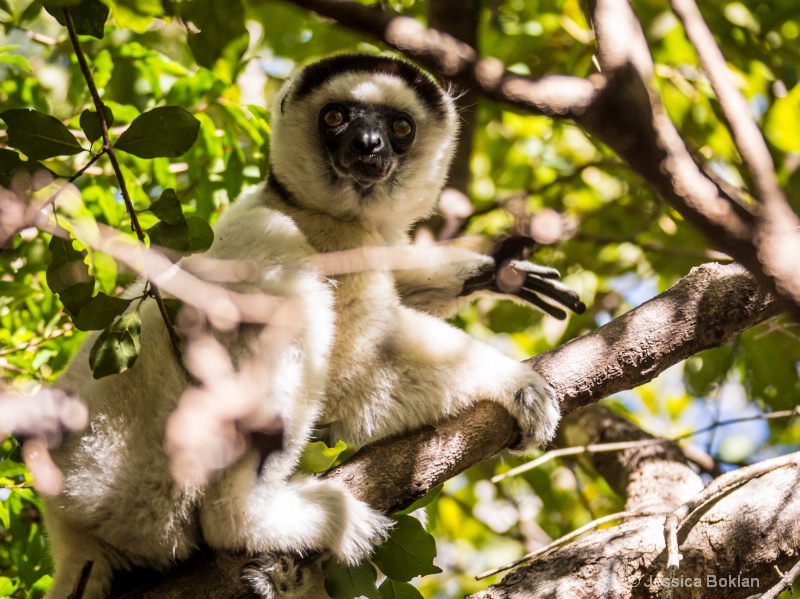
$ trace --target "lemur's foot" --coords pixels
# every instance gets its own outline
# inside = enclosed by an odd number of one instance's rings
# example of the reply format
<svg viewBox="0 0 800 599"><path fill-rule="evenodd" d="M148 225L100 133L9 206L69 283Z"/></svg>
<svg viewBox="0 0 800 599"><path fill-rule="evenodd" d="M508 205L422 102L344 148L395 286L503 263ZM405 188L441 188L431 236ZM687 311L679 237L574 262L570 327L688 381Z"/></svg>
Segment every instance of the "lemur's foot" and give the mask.
<svg viewBox="0 0 800 599"><path fill-rule="evenodd" d="M312 564L306 560L301 560L288 555L269 553L254 559L246 564L241 570L241 579L262 599L299 599L304 598L310 585L311 571Z"/></svg>
<svg viewBox="0 0 800 599"><path fill-rule="evenodd" d="M521 432L521 438L511 449L518 452L525 452L544 445L552 439L560 419L560 408L553 388L535 371L530 371L528 384L517 391L510 410L513 416L517 419Z"/></svg>

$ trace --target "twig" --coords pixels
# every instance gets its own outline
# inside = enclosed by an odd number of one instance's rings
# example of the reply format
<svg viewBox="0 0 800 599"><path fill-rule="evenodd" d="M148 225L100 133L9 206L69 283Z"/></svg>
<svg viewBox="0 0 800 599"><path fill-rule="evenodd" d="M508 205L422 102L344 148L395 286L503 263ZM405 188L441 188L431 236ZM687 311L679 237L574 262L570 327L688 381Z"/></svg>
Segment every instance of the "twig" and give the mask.
<svg viewBox="0 0 800 599"><path fill-rule="evenodd" d="M88 560L82 568L74 589L67 599L82 599L86 590L93 566L93 560Z"/></svg>
<svg viewBox="0 0 800 599"><path fill-rule="evenodd" d="M706 427L689 432L670 439L657 438L611 443L594 444L556 449L548 452L532 461L492 477L491 482L496 483L512 476L534 469L551 460L561 457L586 453L598 453L620 451L627 449L645 447L654 445L674 443L706 432L713 431L720 427L744 422L785 418L800 415L800 405L793 409L719 421Z"/></svg>
<svg viewBox="0 0 800 599"><path fill-rule="evenodd" d="M108 156L120 188L120 192L131 220L131 227L139 240L143 245L146 238L138 219L122 172L108 134L108 124L105 117L104 105L95 84L88 64L81 47L71 14L70 8L65 7L63 11L69 36L85 80L94 103L100 125L103 142L102 152ZM180 346L181 341L170 319L164 302L157 285L153 281L149 281L149 293L155 300L169 335L174 355L179 364L183 367L183 361Z"/></svg>
<svg viewBox="0 0 800 599"><path fill-rule="evenodd" d="M800 452L768 460L724 474L713 480L700 493L667 516L664 526L665 541L667 550L667 569L678 569L680 559L677 535L678 529L697 508L740 485L760 476L789 465L800 465Z"/></svg>
<svg viewBox="0 0 800 599"><path fill-rule="evenodd" d="M777 599L777 598L783 590L791 590L794 580L800 576L800 561L798 561L788 572L784 574L776 567L781 578L778 583L761 595L761 599Z"/></svg>
<svg viewBox="0 0 800 599"><path fill-rule="evenodd" d="M509 569L526 562L538 558L567 543L587 532L609 522L620 520L654 516L660 514L657 512L635 512L623 511L598 518L573 531L559 538L547 545L525 555L518 559L503 566L484 572L474 577L477 581Z"/></svg>

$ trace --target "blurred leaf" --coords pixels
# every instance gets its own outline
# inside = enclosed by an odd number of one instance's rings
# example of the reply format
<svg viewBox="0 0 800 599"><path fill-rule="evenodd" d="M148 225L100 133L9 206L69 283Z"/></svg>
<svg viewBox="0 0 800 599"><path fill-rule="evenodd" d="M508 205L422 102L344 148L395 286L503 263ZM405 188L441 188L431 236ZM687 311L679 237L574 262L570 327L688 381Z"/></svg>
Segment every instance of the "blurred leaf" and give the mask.
<svg viewBox="0 0 800 599"><path fill-rule="evenodd" d="M89 360L93 375L95 379L123 372L133 366L140 352L141 317L138 309L123 316L99 335L90 352Z"/></svg>
<svg viewBox="0 0 800 599"><path fill-rule="evenodd" d="M189 229L185 221L175 225L171 225L165 222L160 222L148 229L147 233L150 238L151 245L158 246L179 251L187 250L189 246L190 236Z"/></svg>
<svg viewBox="0 0 800 599"><path fill-rule="evenodd" d="M31 158L36 160L50 158L56 156L77 154L83 150L78 141L61 121L52 116L30 109L13 109L3 112L0 116L7 124L8 139L7 144L18 149Z"/></svg>
<svg viewBox="0 0 800 599"><path fill-rule="evenodd" d="M109 7L99 0L78 0L71 3L71 15L76 32L81 35L89 35L99 39L103 39L105 22L109 19ZM43 3L45 10L55 18L62 26L66 26L63 8L52 5L62 0L48 0Z"/></svg>
<svg viewBox="0 0 800 599"><path fill-rule="evenodd" d="M406 515L426 506L433 502L440 494L443 488L443 485L439 485L429 490L423 497L422 497L403 510L397 511L394 515Z"/></svg>
<svg viewBox="0 0 800 599"><path fill-rule="evenodd" d="M83 331L98 330L103 329L110 325L115 319L125 311L130 304L132 300L106 295L105 293L99 292L96 296L91 298L81 309L77 316L73 318L73 322L78 329Z"/></svg>
<svg viewBox="0 0 800 599"><path fill-rule="evenodd" d="M780 330L771 333L767 336L763 336L764 325L744 332L741 337L740 365L744 372L743 378L745 387L751 397L762 400L774 410L791 409L800 403L800 374L797 367L800 362L800 345L791 332L787 333Z"/></svg>
<svg viewBox="0 0 800 599"><path fill-rule="evenodd" d="M178 318L179 313L182 307L183 307L183 303L179 300L174 298L164 298L163 300L167 313L169 319L171 323L176 323Z"/></svg>
<svg viewBox="0 0 800 599"><path fill-rule="evenodd" d="M198 64L209 69L213 68L227 46L241 37L247 37L248 33L245 24L245 18L244 8L240 0L230 0L224 3L210 2L203 0L192 0L182 2L178 5L182 19L187 25L189 30L187 39L190 48ZM240 59L247 47L246 43L241 45L237 53L236 59Z"/></svg>
<svg viewBox="0 0 800 599"><path fill-rule="evenodd" d="M18 153L4 148L0 148L0 186L10 189L13 175L18 172L25 172L31 175L40 171L50 171L40 163L35 161L23 161Z"/></svg>
<svg viewBox="0 0 800 599"><path fill-rule="evenodd" d="M171 189L165 189L157 200L151 204L150 209L160 220L170 225L178 225L185 222L181 204L175 190Z"/></svg>
<svg viewBox="0 0 800 599"><path fill-rule="evenodd" d="M434 539L423 527L419 520L407 515L395 516L396 525L392 528L388 540L377 548L373 556L373 561L383 573L394 580L403 581L408 581L419 575L439 573L441 569L433 565L433 560L436 555L436 544Z"/></svg>
<svg viewBox="0 0 800 599"><path fill-rule="evenodd" d="M713 387L725 382L726 375L733 365L736 343L727 343L721 347L705 351L690 358L684 368L684 381L688 392L698 397L705 397L711 392Z"/></svg>
<svg viewBox="0 0 800 599"><path fill-rule="evenodd" d="M119 28L124 29L130 29L139 33L144 33L154 20L153 17L159 16L163 14L163 6L160 0L105 0L109 6L114 20Z"/></svg>
<svg viewBox="0 0 800 599"><path fill-rule="evenodd" d="M79 122L82 129L91 143L101 138L102 134L101 124L97 112L86 109L81 113ZM112 111L109 107L104 105L103 110L107 127L110 128L113 124L114 120Z"/></svg>
<svg viewBox="0 0 800 599"><path fill-rule="evenodd" d="M196 140L200 125L199 121L188 112L182 108L174 106L164 106L155 108L138 116L116 142L115 148L142 158L169 157L178 157L185 153Z"/></svg>
<svg viewBox="0 0 800 599"><path fill-rule="evenodd" d="M18 587L18 582L4 576L0 576L0 596L5 597L10 597Z"/></svg>
<svg viewBox="0 0 800 599"><path fill-rule="evenodd" d="M380 599L375 584L377 575L375 569L367 559L356 567L343 566L332 557L323 563L322 568L325 579L325 589L332 599L352 599L356 597L366 596L371 599Z"/></svg>
<svg viewBox="0 0 800 599"><path fill-rule="evenodd" d="M784 152L800 153L800 85L796 85L786 96L777 99L767 115L765 126L765 134L771 143Z"/></svg>
<svg viewBox="0 0 800 599"><path fill-rule="evenodd" d="M65 7L73 7L81 3L82 0L40 0L41 4L47 11L51 13L62 10Z"/></svg>
<svg viewBox="0 0 800 599"><path fill-rule="evenodd" d="M326 471L331 468L338 457L343 451L347 449L347 445L343 441L338 440L335 446L331 448L321 441L311 442L306 445L300 458L299 466L301 470L311 473L321 473Z"/></svg>
<svg viewBox="0 0 800 599"><path fill-rule="evenodd" d="M54 235L48 245L51 255L51 260L46 271L46 280L51 291L58 294L63 305L71 314L78 314L83 307L90 299L94 291L95 279L90 275L88 265L84 262L87 255L85 250L80 252L73 247L72 239L64 239Z"/></svg>
<svg viewBox="0 0 800 599"><path fill-rule="evenodd" d="M26 599L43 599L52 585L53 581L52 576L45 574L40 578L31 586L27 595Z"/></svg>
<svg viewBox="0 0 800 599"><path fill-rule="evenodd" d="M201 252L206 250L212 245L214 238L214 233L212 227L204 220L195 216L190 216L187 220L189 235L189 241L187 251L192 252Z"/></svg>
<svg viewBox="0 0 800 599"><path fill-rule="evenodd" d="M11 65L23 69L29 73L31 72L30 65L24 56L17 54L9 54L9 50L14 50L19 48L19 46L13 45L8 45L0 47L0 63Z"/></svg>
<svg viewBox="0 0 800 599"><path fill-rule="evenodd" d="M413 586L406 582L399 582L391 579L387 579L379 586L380 595L380 599L424 599L422 594Z"/></svg>

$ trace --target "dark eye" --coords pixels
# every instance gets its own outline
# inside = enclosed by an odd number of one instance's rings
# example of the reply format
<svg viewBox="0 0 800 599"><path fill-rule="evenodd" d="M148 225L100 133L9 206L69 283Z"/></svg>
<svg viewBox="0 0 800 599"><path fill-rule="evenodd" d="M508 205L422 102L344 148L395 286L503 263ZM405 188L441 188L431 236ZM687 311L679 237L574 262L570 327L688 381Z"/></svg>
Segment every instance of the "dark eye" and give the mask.
<svg viewBox="0 0 800 599"><path fill-rule="evenodd" d="M344 114L340 109L336 108L331 108L324 113L323 118L324 123L328 126L332 128L341 125L344 121Z"/></svg>
<svg viewBox="0 0 800 599"><path fill-rule="evenodd" d="M413 132L413 127L411 123L406 117L401 117L394 120L392 124L392 128L394 132L398 137L403 138L407 137Z"/></svg>

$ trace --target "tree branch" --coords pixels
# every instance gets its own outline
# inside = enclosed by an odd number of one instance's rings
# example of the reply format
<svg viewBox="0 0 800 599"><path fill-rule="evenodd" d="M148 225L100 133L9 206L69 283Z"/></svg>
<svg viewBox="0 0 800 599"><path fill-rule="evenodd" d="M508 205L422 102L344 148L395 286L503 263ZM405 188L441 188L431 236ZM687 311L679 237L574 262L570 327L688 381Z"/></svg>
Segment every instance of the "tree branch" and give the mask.
<svg viewBox="0 0 800 599"><path fill-rule="evenodd" d="M655 192L680 213L716 246L743 264L769 288L788 301L795 317L800 317L800 272L793 266L793 256L800 255L800 232L796 229L798 218L786 203L770 203L764 217L759 219L746 207L740 204L699 168L663 107L657 88L653 83L654 69L644 34L627 0L591 0L590 6L598 47L598 56L603 72L588 79L559 75L550 75L537 80L512 74L496 59L479 57L473 48L442 32L426 28L410 17L403 17L389 11L366 7L350 0L288 0L293 4L306 8L407 54L429 69L491 99L528 113L573 119L581 127L608 145L651 185Z"/></svg>
<svg viewBox="0 0 800 599"><path fill-rule="evenodd" d="M100 126L103 143L102 153L107 154L119 185L122 198L131 221L131 227L140 242L145 244L145 236L138 219L127 186L114 150L109 137L107 122L103 103L96 86L89 66L80 44L70 8L66 6L63 10L66 27L82 73L85 80L94 104ZM149 293L155 301L169 335L174 355L181 368L185 371L180 346L180 339L168 315L165 303L156 284L148 279ZM97 158L93 157L89 164L93 163Z"/></svg>
<svg viewBox="0 0 800 599"><path fill-rule="evenodd" d="M763 590L780 578L772 566L790 568L797 560L797 548L800 544L800 528L796 524L800 507L800 497L795 491L800 481L800 453L774 459L767 469L761 463L735 471L743 483L726 494L716 496L693 514L677 537L683 557L680 568L672 574L667 574L663 514L628 520L616 527L597 531L529 565L510 572L501 582L473 595L469 599L544 599L557 596L572 597L612 597L616 599L662 598L670 592L675 599L714 599L723 596L727 599L743 599Z"/></svg>
<svg viewBox="0 0 800 599"><path fill-rule="evenodd" d="M721 345L734 335L777 314L780 310L776 301L760 292L754 279L741 266L708 264L694 269L671 289L601 328L564 346L537 356L529 361L555 388L565 414L613 393L643 384L673 364L700 351ZM411 433L399 438L387 439L363 448L347 462L325 475L341 481L358 497L377 509L390 512L406 507L433 487L507 447L517 439L515 420L497 403L481 402L458 417ZM158 597L173 597L165 589L187 593L187 584L209 597L235 597L235 588L218 584L220 559L233 568L242 566L238 558L204 555L193 560L180 571L192 570L192 576L182 574L180 586L170 580L165 587L159 586ZM226 589L218 595L206 591L218 587ZM145 596L141 591L127 598ZM657 527L663 544L662 526ZM228 581L236 576L227 572Z"/></svg>

